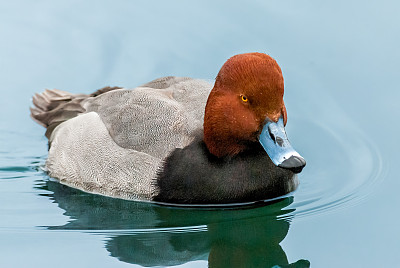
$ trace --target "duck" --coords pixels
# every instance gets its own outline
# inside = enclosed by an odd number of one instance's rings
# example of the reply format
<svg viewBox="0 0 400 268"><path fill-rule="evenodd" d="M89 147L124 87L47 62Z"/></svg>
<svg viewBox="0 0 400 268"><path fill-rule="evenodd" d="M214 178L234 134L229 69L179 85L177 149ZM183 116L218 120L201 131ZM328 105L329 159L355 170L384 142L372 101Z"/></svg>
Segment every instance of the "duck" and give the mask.
<svg viewBox="0 0 400 268"><path fill-rule="evenodd" d="M45 127L49 148L44 170L50 177L65 185L90 193L129 200L156 202L162 204L202 205L235 204L272 199L290 193L298 187L298 175L307 163L304 159L291 145L286 134L287 113L284 102L284 82L281 69L275 60L265 53L255 52L233 55L222 66L213 83L194 78L170 76L159 78L132 89L106 86L90 94L73 94L62 90L54 89L35 94L32 99L31 118Z"/></svg>

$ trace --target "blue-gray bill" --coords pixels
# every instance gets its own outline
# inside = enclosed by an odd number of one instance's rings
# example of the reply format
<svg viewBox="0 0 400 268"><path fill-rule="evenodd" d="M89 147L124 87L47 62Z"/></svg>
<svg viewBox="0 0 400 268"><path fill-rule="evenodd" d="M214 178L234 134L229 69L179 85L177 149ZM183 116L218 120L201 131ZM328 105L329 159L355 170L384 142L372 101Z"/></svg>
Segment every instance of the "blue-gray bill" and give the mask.
<svg viewBox="0 0 400 268"><path fill-rule="evenodd" d="M272 161L275 165L283 168L288 169L295 173L300 173L306 164L306 162L303 157L301 157L299 153L293 149L287 137L286 132L284 127L283 118L281 117L276 123L271 121L266 122L259 137L259 141L265 150Z"/></svg>

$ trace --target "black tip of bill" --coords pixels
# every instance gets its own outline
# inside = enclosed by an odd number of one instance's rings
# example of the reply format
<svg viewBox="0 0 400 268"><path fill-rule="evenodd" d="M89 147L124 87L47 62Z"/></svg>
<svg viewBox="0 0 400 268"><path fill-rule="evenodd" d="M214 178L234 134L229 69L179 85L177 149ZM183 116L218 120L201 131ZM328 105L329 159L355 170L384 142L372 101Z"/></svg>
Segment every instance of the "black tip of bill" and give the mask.
<svg viewBox="0 0 400 268"><path fill-rule="evenodd" d="M305 162L304 158L298 156L294 156L292 155L291 157L285 160L280 164L278 166L283 168L291 170L294 173L300 173L305 166L306 164L306 160Z"/></svg>

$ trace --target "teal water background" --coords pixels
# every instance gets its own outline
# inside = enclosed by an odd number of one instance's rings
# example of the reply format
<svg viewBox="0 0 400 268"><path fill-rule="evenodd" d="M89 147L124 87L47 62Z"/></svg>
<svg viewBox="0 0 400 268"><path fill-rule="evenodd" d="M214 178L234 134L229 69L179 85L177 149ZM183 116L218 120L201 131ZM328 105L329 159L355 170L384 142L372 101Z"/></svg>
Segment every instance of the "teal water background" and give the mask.
<svg viewBox="0 0 400 268"><path fill-rule="evenodd" d="M398 159L400 128L400 94L398 83L400 55L400 4L395 1L185 1L34 1L0 1L0 267L122 267L127 266L230 267L269 267L297 262L300 267L309 261L312 267L397 267L400 247L400 219L396 205L400 203L398 171ZM276 203L256 208L221 210L169 208L135 202L129 202L83 193L51 181L41 169L47 154L47 143L43 129L28 117L32 94L47 88L56 88L77 93L89 93L106 85L134 87L161 76L173 75L213 79L226 59L235 54L254 51L268 53L278 61L285 77L285 101L288 112L287 132L292 144L307 159L307 166L299 176L300 186L296 192Z"/></svg>

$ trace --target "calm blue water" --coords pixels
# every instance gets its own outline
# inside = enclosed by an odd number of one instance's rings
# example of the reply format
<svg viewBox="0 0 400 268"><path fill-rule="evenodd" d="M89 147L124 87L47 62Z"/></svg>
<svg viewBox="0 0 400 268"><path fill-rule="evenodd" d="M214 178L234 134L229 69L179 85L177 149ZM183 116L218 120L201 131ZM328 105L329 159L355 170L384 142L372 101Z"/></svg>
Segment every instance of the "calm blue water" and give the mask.
<svg viewBox="0 0 400 268"><path fill-rule="evenodd" d="M126 266L235 267L269 267L297 262L299 268L311 262L311 267L397 267L400 247L400 218L397 213L399 179L397 169L400 129L400 93L398 82L400 55L400 4L395 1L234 1L145 1L21 1L0 1L0 267L121 267ZM147 204L123 201L84 193L51 181L41 169L47 154L47 143L43 129L29 118L29 107L33 93L49 88L88 93L107 85L134 87L161 76L174 75L213 79L225 60L235 54L254 51L266 52L275 58L283 69L286 84L285 99L289 117L287 131L292 144L307 159L307 166L299 177L301 184L296 192L279 201L259 207L223 210L170 208Z"/></svg>

